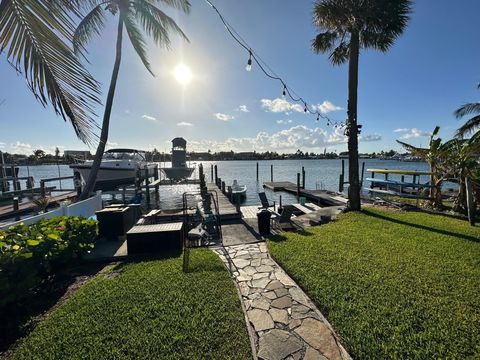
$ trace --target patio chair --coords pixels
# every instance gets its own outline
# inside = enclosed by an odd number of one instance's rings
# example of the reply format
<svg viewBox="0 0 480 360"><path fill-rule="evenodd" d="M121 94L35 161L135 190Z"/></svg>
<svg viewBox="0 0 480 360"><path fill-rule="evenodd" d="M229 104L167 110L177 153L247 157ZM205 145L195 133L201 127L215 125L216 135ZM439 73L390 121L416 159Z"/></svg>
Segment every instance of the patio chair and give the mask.
<svg viewBox="0 0 480 360"><path fill-rule="evenodd" d="M270 205L265 193L266 192L262 192L258 193L262 206L258 208L260 209L264 209L275 208L275 203L272 205Z"/></svg>
<svg viewBox="0 0 480 360"><path fill-rule="evenodd" d="M281 213L281 214L276 213L272 213L275 215L271 217L272 223L272 228L275 227L280 230L289 230L296 229L297 227L292 221L291 219L293 215L294 208L290 206L286 207L284 207L282 212Z"/></svg>

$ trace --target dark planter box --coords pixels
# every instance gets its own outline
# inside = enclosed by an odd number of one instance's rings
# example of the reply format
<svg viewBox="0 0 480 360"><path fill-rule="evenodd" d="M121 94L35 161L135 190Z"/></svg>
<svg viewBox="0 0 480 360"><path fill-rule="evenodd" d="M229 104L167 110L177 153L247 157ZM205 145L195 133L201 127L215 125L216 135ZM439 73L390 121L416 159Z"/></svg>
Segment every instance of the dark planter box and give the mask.
<svg viewBox="0 0 480 360"><path fill-rule="evenodd" d="M177 222L175 223L171 223L147 225L139 225L135 226L127 232L127 247L129 255L134 254L156 253L175 250L180 251L183 246L183 222Z"/></svg>
<svg viewBox="0 0 480 360"><path fill-rule="evenodd" d="M99 236L111 239L114 239L119 237L125 235L128 230L133 227L137 219L136 218L136 213L134 209L130 207L110 207L96 212L97 219L99 224Z"/></svg>

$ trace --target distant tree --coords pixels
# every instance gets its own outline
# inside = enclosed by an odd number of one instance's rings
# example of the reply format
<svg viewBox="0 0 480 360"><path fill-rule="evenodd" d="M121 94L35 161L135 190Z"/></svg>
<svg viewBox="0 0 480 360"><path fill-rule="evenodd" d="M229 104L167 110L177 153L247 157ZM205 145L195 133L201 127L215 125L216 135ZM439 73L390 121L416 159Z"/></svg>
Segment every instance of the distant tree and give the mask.
<svg viewBox="0 0 480 360"><path fill-rule="evenodd" d="M348 75L348 117L346 131L348 138L349 162L349 209L354 210L361 210L360 195L358 141L359 128L357 124L357 102L359 54L361 48L372 48L385 52L392 46L396 38L402 34L408 22L412 4L411 0L319 0L314 4L313 23L320 32L312 42L312 48L317 53L329 53L330 60L335 66L348 62L349 66Z"/></svg>
<svg viewBox="0 0 480 360"><path fill-rule="evenodd" d="M471 133L480 131L480 102L476 102L474 103L467 103L463 105L455 111L454 115L459 119L465 116L470 115L474 115L470 119L465 122L456 132L456 137L462 138ZM480 82L478 85L478 89L480 89Z"/></svg>
<svg viewBox="0 0 480 360"><path fill-rule="evenodd" d="M46 155L45 151L40 149L38 149L33 151L33 154L36 160L38 160L43 159Z"/></svg>
<svg viewBox="0 0 480 360"><path fill-rule="evenodd" d="M96 1L86 1L86 6L91 5L90 11L80 23L74 34L73 43L75 52L80 54L82 50L95 34L100 34L104 26L107 15L118 16L116 47L116 55L106 102L99 142L86 184L79 199L86 199L94 189L97 175L108 139L110 119L119 71L122 55L122 49L124 26L135 51L148 71L153 75L146 53L147 45L142 30L153 39L157 45L169 47L171 42L169 36L172 31L187 40L186 36L173 19L168 16L156 6L156 2L144 0L107 0L102 2ZM189 12L190 4L187 0L162 0L162 4L174 7L185 12Z"/></svg>

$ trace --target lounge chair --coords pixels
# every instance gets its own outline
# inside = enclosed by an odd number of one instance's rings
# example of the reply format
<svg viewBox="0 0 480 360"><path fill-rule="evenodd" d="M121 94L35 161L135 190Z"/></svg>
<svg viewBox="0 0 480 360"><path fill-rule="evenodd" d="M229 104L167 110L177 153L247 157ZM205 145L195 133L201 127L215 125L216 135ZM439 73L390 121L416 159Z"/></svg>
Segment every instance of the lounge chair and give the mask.
<svg viewBox="0 0 480 360"><path fill-rule="evenodd" d="M272 205L270 205L265 193L266 192L260 192L262 193L258 193L262 206L258 208L261 209L267 209L267 210L272 207L275 208L275 203Z"/></svg>
<svg viewBox="0 0 480 360"><path fill-rule="evenodd" d="M272 228L275 227L280 230L296 229L297 227L292 221L291 219L293 214L294 208L290 206L286 207L284 207L282 212L280 213L282 214L274 213L273 212L274 217L273 215L271 219L272 221Z"/></svg>

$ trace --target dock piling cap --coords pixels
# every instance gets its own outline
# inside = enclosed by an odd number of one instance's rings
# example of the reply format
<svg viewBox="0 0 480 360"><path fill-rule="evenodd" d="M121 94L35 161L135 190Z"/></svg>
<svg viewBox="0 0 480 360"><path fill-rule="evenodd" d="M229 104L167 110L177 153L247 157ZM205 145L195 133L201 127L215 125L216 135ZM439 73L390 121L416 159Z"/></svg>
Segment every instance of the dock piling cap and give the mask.
<svg viewBox="0 0 480 360"><path fill-rule="evenodd" d="M179 147L186 148L187 141L183 138L181 137L177 137L172 140L172 145L175 149L175 147Z"/></svg>

